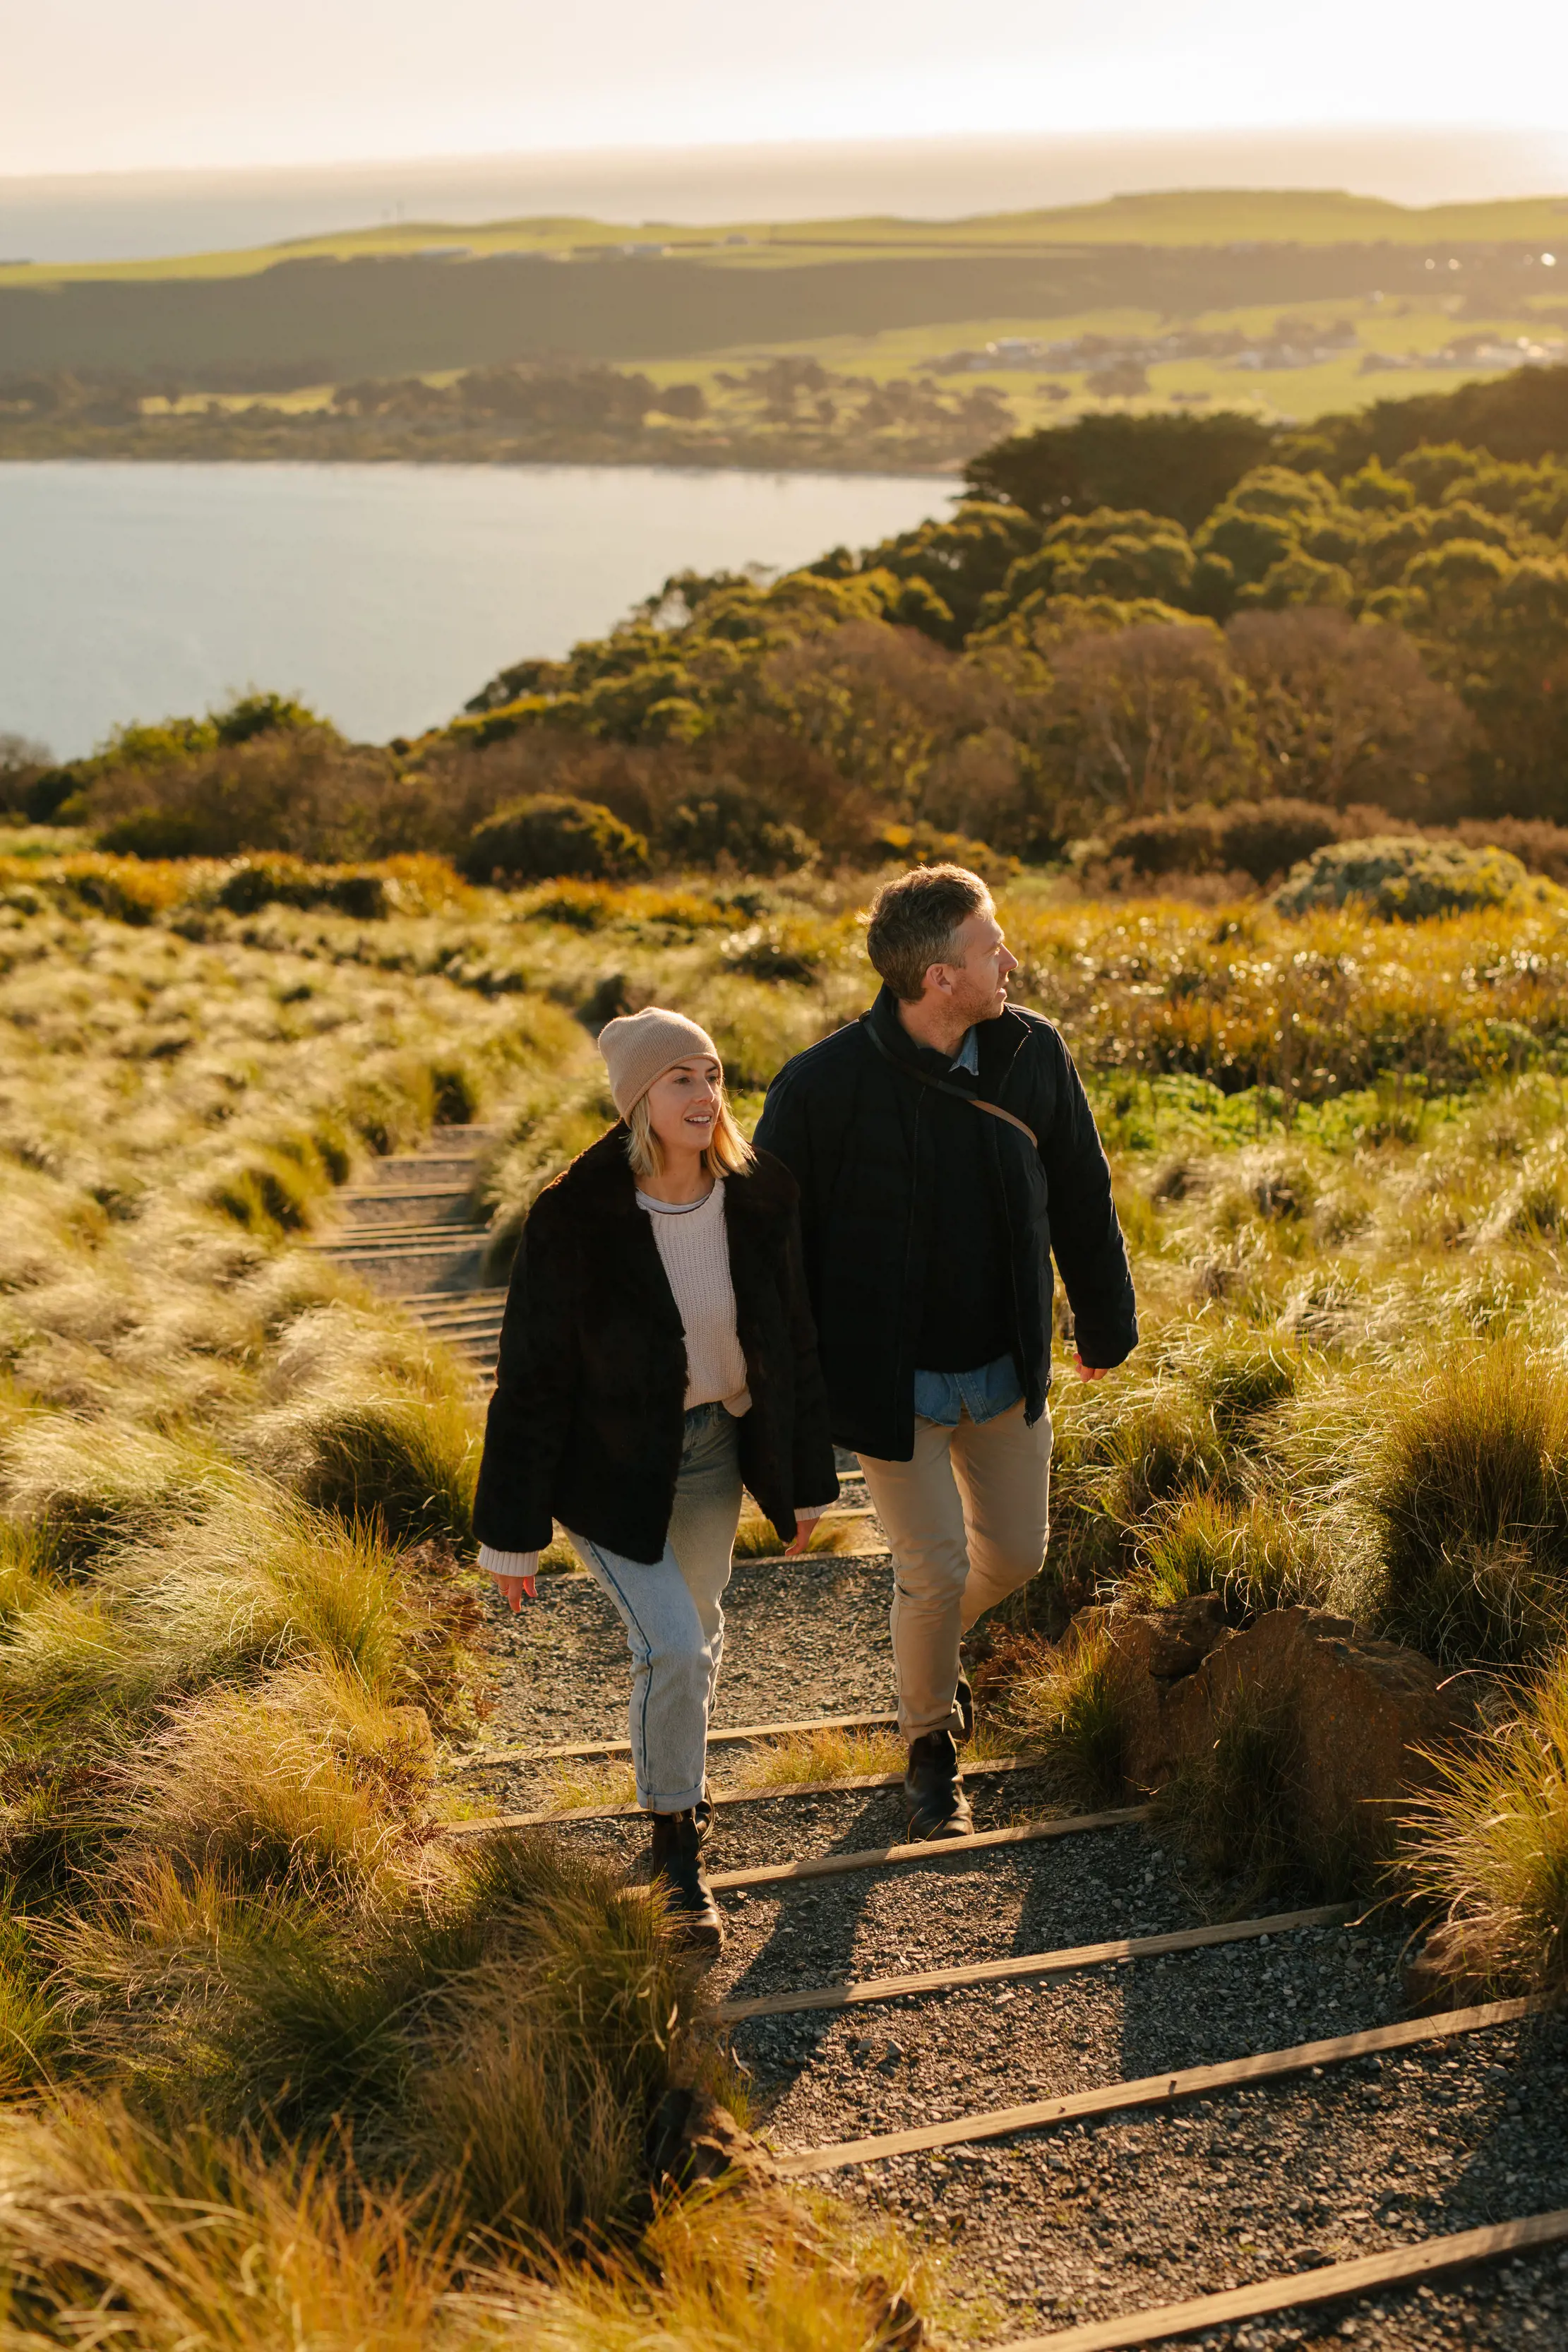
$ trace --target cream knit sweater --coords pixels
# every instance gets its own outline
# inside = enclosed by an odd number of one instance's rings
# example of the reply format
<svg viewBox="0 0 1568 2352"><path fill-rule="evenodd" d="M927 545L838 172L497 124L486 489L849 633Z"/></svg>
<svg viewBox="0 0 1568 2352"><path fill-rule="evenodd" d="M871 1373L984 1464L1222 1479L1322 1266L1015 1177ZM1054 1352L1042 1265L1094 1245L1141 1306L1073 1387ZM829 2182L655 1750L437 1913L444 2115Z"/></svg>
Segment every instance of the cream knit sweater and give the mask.
<svg viewBox="0 0 1568 2352"><path fill-rule="evenodd" d="M639 1192L638 1203L653 1219L654 1240L681 1318L686 1339L688 1382L684 1402L687 1411L704 1403L721 1402L736 1417L750 1409L744 1359L737 1330L737 1311L729 1268L725 1222L725 1184L721 1178L697 1204L665 1204Z"/></svg>
<svg viewBox="0 0 1568 2352"><path fill-rule="evenodd" d="M684 1408L718 1402L736 1418L750 1409L745 1362L737 1330L737 1313L728 1261L724 1207L725 1184L716 1179L710 1192L697 1204L665 1204L639 1192L638 1203L653 1219L654 1240L682 1320L686 1342L688 1381ZM537 1571L538 1553L505 1553L481 1544L479 1564L492 1574L528 1577Z"/></svg>

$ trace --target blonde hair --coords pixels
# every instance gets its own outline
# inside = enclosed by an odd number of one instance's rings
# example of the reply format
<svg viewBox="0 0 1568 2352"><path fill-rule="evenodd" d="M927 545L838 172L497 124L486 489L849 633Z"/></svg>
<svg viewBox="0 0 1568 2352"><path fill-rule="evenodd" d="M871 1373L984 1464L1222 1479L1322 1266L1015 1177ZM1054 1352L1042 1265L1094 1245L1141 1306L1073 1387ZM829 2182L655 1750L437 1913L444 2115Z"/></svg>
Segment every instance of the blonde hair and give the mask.
<svg viewBox="0 0 1568 2352"><path fill-rule="evenodd" d="M702 1156L706 1171L714 1179L742 1172L753 1163L754 1154L737 1126L728 1107L721 1078L717 1081L718 1103L713 1135ZM665 1154L653 1126L646 1093L634 1103L627 1116L627 1157L634 1177L651 1177L662 1172Z"/></svg>

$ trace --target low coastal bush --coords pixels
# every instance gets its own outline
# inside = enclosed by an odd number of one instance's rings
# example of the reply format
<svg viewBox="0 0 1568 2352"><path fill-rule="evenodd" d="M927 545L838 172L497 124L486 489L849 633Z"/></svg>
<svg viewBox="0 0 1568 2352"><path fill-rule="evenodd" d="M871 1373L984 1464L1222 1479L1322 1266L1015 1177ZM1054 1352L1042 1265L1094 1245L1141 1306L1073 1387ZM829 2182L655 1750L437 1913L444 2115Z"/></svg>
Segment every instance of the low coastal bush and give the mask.
<svg viewBox="0 0 1568 2352"><path fill-rule="evenodd" d="M1381 917L1414 922L1431 916L1500 907L1523 891L1529 882L1523 865L1510 853L1491 847L1469 849L1462 843L1385 837L1335 845L1318 851L1299 875L1291 875L1275 895L1275 904L1283 914L1300 915L1319 908L1342 908L1354 898L1368 902Z"/></svg>
<svg viewBox="0 0 1568 2352"><path fill-rule="evenodd" d="M527 881L563 876L600 879L625 877L649 863L647 840L602 805L562 795L541 794L521 799L502 808L476 827L464 859L465 870L477 882L497 877Z"/></svg>

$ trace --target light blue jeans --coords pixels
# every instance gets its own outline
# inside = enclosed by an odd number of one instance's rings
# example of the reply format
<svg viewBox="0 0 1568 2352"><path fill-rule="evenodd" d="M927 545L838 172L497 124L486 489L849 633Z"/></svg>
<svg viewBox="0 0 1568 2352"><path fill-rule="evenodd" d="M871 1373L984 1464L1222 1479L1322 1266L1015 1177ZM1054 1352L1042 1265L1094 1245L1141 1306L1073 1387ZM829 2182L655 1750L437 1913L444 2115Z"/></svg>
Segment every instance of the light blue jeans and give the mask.
<svg viewBox="0 0 1568 2352"><path fill-rule="evenodd" d="M654 1565L632 1560L569 1529L582 1563L612 1601L625 1627L633 1666L629 1729L640 1805L650 1812L674 1813L694 1808L703 1792L707 1726L722 1657L724 1629L721 1598L728 1580L741 1503L737 1423L720 1403L696 1407L686 1413L684 1446L664 1557Z"/></svg>

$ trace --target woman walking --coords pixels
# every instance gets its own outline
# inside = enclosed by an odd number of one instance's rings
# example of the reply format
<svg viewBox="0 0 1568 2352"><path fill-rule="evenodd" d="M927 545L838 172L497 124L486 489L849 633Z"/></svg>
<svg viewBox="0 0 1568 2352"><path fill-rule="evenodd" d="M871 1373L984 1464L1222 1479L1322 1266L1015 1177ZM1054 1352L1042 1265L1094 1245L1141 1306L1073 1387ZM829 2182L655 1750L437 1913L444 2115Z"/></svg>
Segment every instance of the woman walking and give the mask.
<svg viewBox="0 0 1568 2352"><path fill-rule="evenodd" d="M837 1492L836 1469L802 1271L795 1181L780 1163L746 1145L725 1102L720 1060L706 1031L675 1012L653 1008L610 1022L599 1036L620 1120L541 1194L529 1214L509 1289L475 1509L482 1562L514 1611L533 1592L539 1555L557 1519L623 1621L633 1664L630 1727L639 1804L653 1816L653 1872L684 1941L711 1952L723 1943L723 1925L697 1858L711 1819L705 1781L706 1730L723 1649L723 1609L744 1482L793 1553Z"/></svg>

